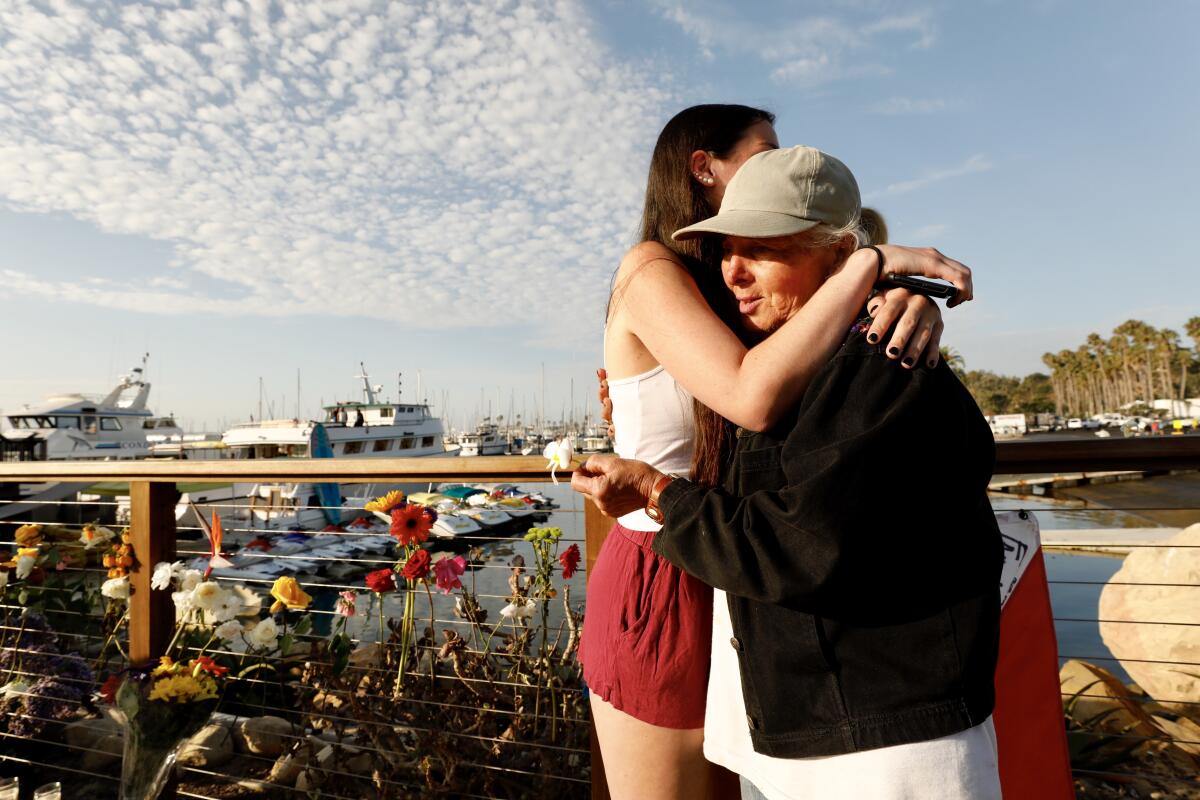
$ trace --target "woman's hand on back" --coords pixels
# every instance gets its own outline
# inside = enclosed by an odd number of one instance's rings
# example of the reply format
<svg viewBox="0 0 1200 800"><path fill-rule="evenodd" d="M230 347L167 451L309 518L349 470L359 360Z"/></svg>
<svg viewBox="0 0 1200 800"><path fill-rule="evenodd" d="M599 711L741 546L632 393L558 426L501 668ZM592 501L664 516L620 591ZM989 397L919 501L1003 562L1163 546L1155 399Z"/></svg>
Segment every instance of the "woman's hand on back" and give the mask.
<svg viewBox="0 0 1200 800"><path fill-rule="evenodd" d="M948 258L934 248L913 248L896 245L877 245L884 255L883 274L893 273L899 275L933 278L948 281L958 289L956 296L948 302L948 306L952 307L973 299L973 282L970 268L955 260Z"/></svg>
<svg viewBox="0 0 1200 800"><path fill-rule="evenodd" d="M923 360L930 369L936 366L940 357L940 339L943 329L941 310L932 299L901 288L894 288L882 292L868 302L868 310L873 320L867 334L868 341L875 344L895 325L892 335L885 349L889 358L900 359L903 366L908 369Z"/></svg>

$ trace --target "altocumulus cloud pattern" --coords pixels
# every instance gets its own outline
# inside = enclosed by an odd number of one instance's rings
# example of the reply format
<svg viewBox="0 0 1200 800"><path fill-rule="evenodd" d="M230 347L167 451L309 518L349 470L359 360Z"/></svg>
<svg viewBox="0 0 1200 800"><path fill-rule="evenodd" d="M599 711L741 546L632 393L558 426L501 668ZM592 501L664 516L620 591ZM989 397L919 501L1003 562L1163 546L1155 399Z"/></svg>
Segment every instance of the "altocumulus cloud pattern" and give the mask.
<svg viewBox="0 0 1200 800"><path fill-rule="evenodd" d="M496 287L539 287L566 303L595 302L634 231L649 148L670 100L653 73L619 61L595 38L585 11L569 0L290 3L258 0L220 4L25 2L0 4L0 207L20 212L63 212L110 232L170 242L175 258L143 275L92 275L84 282L0 263L4 284L9 291L137 310L263 314L338 313L392 319L403 296L405 323L429 327L500 324L512 306L496 301Z"/></svg>

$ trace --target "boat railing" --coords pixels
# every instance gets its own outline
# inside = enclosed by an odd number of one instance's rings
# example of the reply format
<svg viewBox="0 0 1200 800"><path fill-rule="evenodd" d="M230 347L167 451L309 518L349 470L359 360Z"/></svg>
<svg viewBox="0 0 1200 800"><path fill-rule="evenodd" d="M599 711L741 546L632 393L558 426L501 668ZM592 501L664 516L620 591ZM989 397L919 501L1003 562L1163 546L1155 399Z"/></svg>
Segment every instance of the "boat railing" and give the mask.
<svg viewBox="0 0 1200 800"><path fill-rule="evenodd" d="M183 538L198 534L194 527L176 521L176 505L181 486L256 483L515 483L523 486L547 482L546 461L540 457L484 456L472 458L307 459L85 462L0 462L0 548L15 551L18 526L52 514L62 526L80 528L98 508L118 505L111 493L86 501L71 492L21 494L19 487L44 484L76 487L128 485L129 531L137 560L131 569L127 635L122 642L129 665L151 663L167 648L176 616L170 592L151 589L151 570L160 562L206 555L204 542ZM1200 436L1125 439L1003 442L997 445L996 484L1019 497L1046 491L1046 476L1075 481L1125 474L1151 474L1200 469ZM484 752L502 755L459 762L455 769L487 773L487 780L472 785L493 787L470 796L514 796L523 785L549 795L608 797L603 768L593 735L564 735L571 720L561 718L560 741L523 742L519 729L503 740L487 740ZM113 791L112 743L65 738L62 719L44 720L33 737L16 734L12 724L20 712L8 701L0 714L0 766L58 774L77 781L95 780L99 792ZM293 791L290 796L306 796L294 786L268 786L266 774L274 765L257 756L244 755L224 766L188 766L180 770L180 797L226 796L216 785L224 782ZM570 602L582 607L587 578L613 521L576 495L575 505L555 512L574 523L565 527L562 545L577 544L583 551L582 582ZM1063 634L1100 625L1100 615L1057 612L1061 659L1076 658L1117 669L1125 653L1073 652L1079 637ZM47 618L62 620L79 653L96 653L99 613L72 607L47 610ZM1184 622L1152 614L1120 623L1166 630L1180 642L1200 638L1200 617ZM1075 769L1077 780L1138 779L1137 769L1083 764ZM13 648L22 606L10 595L0 633L0 655ZM358 749L344 749L334 741L335 760L319 766L331 774L345 776ZM409 782L385 782L376 788L381 797L421 790L419 768ZM443 746L465 752L481 738L469 732L445 730ZM497 714L501 711L458 698L444 704L446 713ZM1096 581L1051 576L1051 595L1095 586ZM1141 728L1122 732L1082 731L1083 736L1154 739ZM1072 507L1078 514L1146 511L1146 504L1121 508ZM329 711L327 731L355 725L357 720ZM463 625L463 620L449 614L429 620L433 629ZM295 719L297 711L264 703L260 712ZM1181 659L1163 659L1171 669L1200 671L1200 666ZM1134 545L1134 549L1170 547L1157 540ZM329 743L306 727L299 737ZM10 654L8 681L21 670ZM330 589L331 583L303 584L308 590ZM483 569L510 569L506 564L484 564ZM583 686L561 687L561 692L583 692ZM1200 520L1200 512L1192 507L1190 520ZM379 567L395 560L381 554ZM569 479L570 469L557 473L560 480ZM495 594L487 600L503 603L505 597ZM426 767L437 754L424 753ZM1200 592L1196 579L1186 585ZM488 625L500 616L494 610Z"/></svg>

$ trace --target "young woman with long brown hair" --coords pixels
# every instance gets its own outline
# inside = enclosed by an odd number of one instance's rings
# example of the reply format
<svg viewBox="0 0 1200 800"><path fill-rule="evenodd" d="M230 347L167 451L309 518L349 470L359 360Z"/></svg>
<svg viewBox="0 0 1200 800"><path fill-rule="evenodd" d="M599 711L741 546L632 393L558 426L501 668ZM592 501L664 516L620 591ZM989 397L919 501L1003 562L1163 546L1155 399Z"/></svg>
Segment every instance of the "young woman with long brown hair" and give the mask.
<svg viewBox="0 0 1200 800"><path fill-rule="evenodd" d="M752 430L768 430L796 403L812 377L828 361L863 308L878 277L879 259L872 249L854 254L775 335L749 349L734 330L739 309L720 280L720 254L709 237L675 242L670 234L719 211L725 186L746 158L779 146L770 112L738 105L702 105L683 110L662 129L651 160L639 243L625 255L617 273L605 330L605 360L619 455L714 486L733 425ZM713 790L711 766L703 759L702 741L711 631L711 590L651 552L648 545L658 525L643 511L621 516L600 553L591 578L581 654L610 791L614 798L704 798ZM926 299L895 290L871 302L875 321L868 334L874 342L896 324L887 351L910 366L919 358L935 363L942 322L936 306ZM947 279L959 287L958 302L971 298L970 270L934 251L880 245L889 272ZM762 298L741 298L742 305L764 302Z"/></svg>

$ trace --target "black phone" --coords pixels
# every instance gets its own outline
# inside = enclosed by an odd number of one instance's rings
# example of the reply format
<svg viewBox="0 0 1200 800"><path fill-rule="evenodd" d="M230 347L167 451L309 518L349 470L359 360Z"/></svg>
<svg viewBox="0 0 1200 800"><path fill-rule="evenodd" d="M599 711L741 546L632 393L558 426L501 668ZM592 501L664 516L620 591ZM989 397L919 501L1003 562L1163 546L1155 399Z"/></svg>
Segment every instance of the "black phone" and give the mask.
<svg viewBox="0 0 1200 800"><path fill-rule="evenodd" d="M884 276L878 285L900 287L929 297L945 299L953 299L957 293L957 288L952 285L918 277L889 273Z"/></svg>

